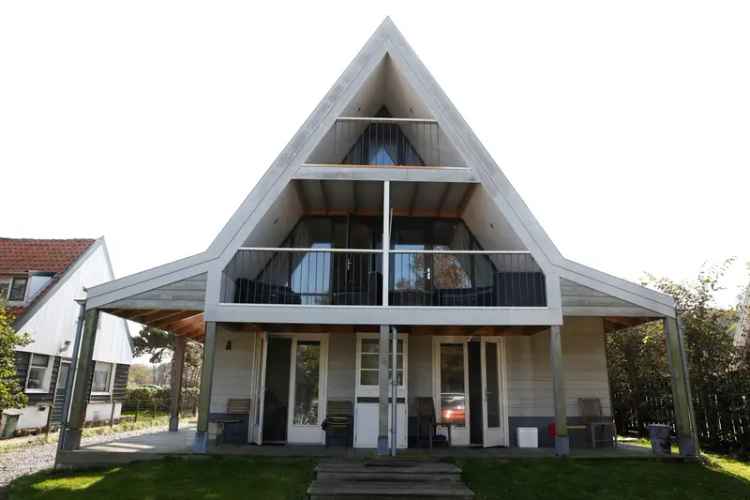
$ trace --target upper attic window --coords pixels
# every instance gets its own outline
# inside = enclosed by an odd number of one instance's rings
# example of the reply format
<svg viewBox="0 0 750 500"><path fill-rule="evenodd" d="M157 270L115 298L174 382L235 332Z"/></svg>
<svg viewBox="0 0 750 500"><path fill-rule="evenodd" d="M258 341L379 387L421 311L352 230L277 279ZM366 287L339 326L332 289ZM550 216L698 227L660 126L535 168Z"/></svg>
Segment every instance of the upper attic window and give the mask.
<svg viewBox="0 0 750 500"><path fill-rule="evenodd" d="M382 107L375 117L369 122L341 122L338 127L364 127L358 138L347 152L341 163L359 165L395 165L424 166L425 162L412 142L416 141L419 147L425 149L434 147L433 141L437 138L436 130L430 130L438 126L432 122L418 122L393 119L390 113L386 107ZM348 134L342 130L342 138Z"/></svg>

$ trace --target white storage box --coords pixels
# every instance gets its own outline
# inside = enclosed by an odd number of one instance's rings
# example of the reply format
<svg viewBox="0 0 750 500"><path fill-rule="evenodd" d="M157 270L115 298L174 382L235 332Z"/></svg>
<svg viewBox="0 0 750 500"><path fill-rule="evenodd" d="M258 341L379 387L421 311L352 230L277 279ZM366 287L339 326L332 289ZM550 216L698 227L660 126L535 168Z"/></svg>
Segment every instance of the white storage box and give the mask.
<svg viewBox="0 0 750 500"><path fill-rule="evenodd" d="M538 448L539 445L538 440L538 428L534 427L517 427L517 442L519 448Z"/></svg>

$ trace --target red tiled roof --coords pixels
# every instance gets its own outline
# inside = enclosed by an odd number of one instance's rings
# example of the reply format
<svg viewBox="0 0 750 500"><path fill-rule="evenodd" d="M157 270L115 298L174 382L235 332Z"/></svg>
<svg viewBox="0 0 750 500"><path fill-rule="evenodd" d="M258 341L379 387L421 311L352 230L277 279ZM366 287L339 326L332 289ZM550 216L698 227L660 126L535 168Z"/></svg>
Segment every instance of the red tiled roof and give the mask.
<svg viewBox="0 0 750 500"><path fill-rule="evenodd" d="M95 239L22 239L0 238L0 275L21 274L31 271L62 273L87 249L94 243Z"/></svg>
<svg viewBox="0 0 750 500"><path fill-rule="evenodd" d="M15 275L24 275L30 271L55 273L53 278L31 301L23 306L13 306L9 308L11 313L18 319L27 308L40 299L46 292L62 275L96 240L92 239L22 239L0 238L0 276Z"/></svg>

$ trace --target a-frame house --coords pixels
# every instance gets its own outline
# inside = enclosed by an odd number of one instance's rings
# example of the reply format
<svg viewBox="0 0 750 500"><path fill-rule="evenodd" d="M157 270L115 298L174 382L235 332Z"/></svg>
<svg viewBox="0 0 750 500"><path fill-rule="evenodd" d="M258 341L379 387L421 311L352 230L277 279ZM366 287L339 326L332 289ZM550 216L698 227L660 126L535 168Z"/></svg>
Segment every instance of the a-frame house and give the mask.
<svg viewBox="0 0 750 500"><path fill-rule="evenodd" d="M672 298L565 259L391 20L386 18L289 143L205 252L89 289L77 371L79 381L88 379L97 318L100 311L169 330L205 344L195 452L205 452L217 434L246 443L324 444L337 436L323 423L337 423L347 446L385 450L391 442L402 448L450 436L450 446L518 446L519 435L567 455L569 446L592 446L591 439L611 439L612 429L604 424L591 431L592 407L601 422L611 421L612 410L604 346L604 334L648 321L663 320L671 359L677 425L683 453L693 454L693 424L682 344ZM77 383L64 449L78 447L85 385ZM434 413L439 423L437 437L421 424Z"/></svg>

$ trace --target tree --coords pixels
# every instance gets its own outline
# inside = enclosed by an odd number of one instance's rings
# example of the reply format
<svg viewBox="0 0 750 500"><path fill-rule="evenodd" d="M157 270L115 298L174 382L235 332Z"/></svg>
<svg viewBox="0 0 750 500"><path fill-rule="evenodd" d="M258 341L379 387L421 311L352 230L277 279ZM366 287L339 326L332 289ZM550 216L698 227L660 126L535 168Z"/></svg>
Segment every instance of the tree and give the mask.
<svg viewBox="0 0 750 500"><path fill-rule="evenodd" d="M17 375L15 359L15 349L28 344L32 341L28 335L17 333L13 327L14 316L7 309L4 303L0 300L0 413L6 408L20 408L26 405L27 398L23 391Z"/></svg>
<svg viewBox="0 0 750 500"><path fill-rule="evenodd" d="M134 353L136 357L148 354L150 357L149 361L153 364L160 365L166 356L171 356L175 351L176 336L172 333L145 325L133 339ZM195 342L187 341L185 352L185 368L183 376L183 386L188 387L198 386L200 375L200 369L202 358L202 345ZM169 376L160 378L169 383Z"/></svg>

